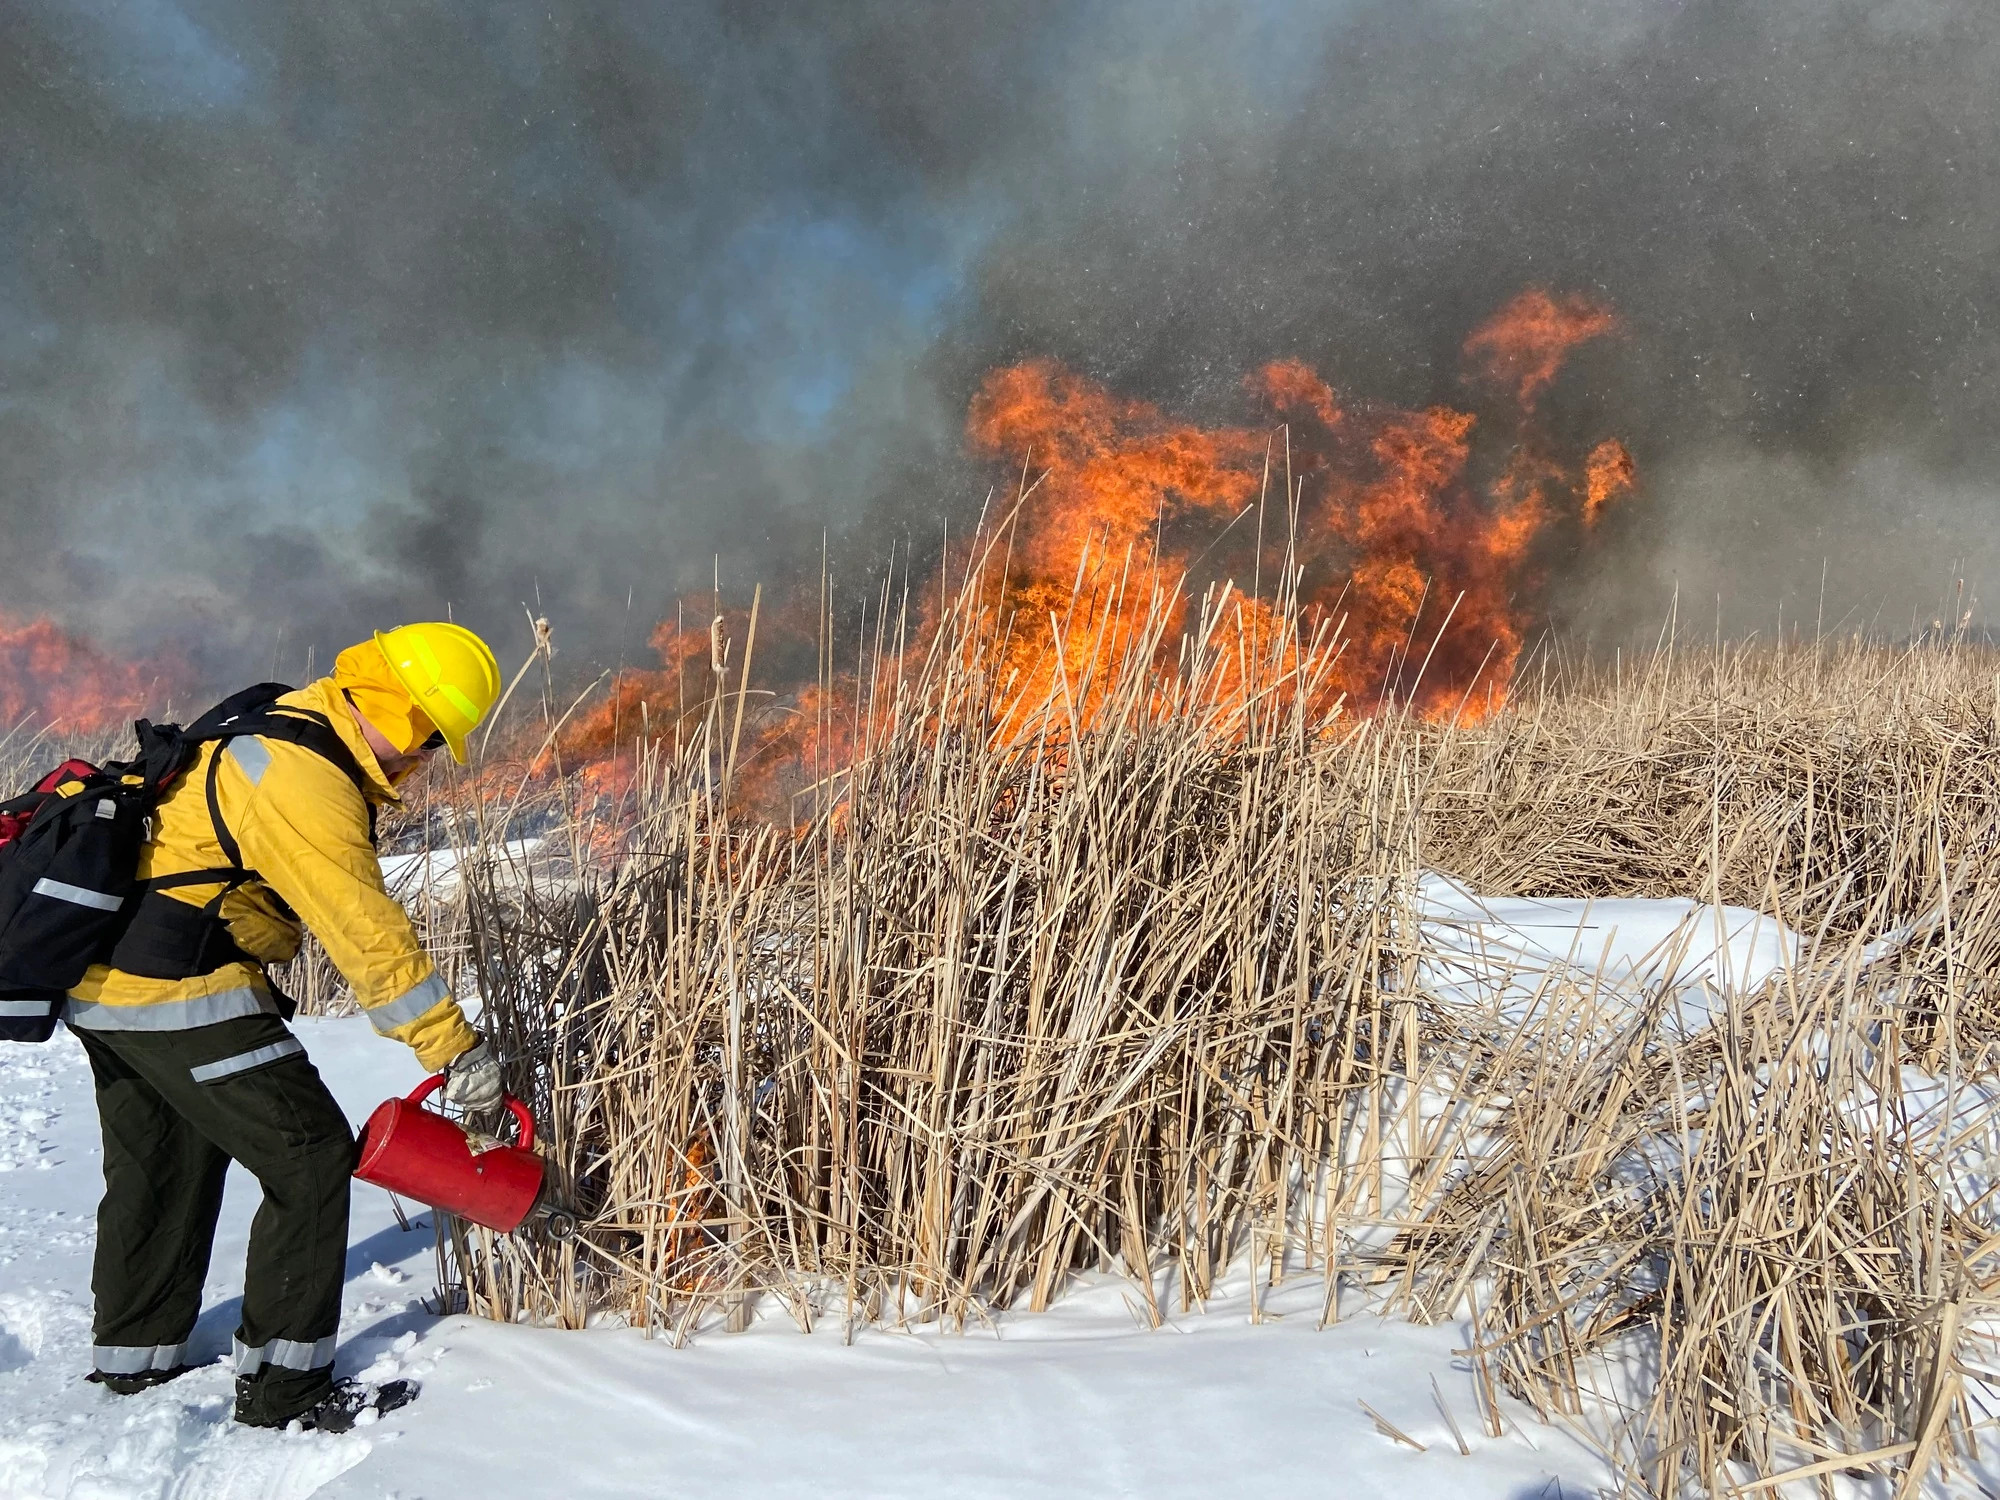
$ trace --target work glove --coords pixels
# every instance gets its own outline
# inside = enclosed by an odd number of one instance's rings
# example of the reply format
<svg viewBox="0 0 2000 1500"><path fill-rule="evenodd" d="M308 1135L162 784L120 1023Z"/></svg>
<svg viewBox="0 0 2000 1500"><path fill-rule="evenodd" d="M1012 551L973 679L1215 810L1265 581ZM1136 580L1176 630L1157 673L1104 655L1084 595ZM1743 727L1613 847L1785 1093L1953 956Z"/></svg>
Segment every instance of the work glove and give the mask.
<svg viewBox="0 0 2000 1500"><path fill-rule="evenodd" d="M445 1099L460 1110L467 1125L491 1135L503 1103L504 1091L500 1065L489 1042L483 1038L446 1065Z"/></svg>

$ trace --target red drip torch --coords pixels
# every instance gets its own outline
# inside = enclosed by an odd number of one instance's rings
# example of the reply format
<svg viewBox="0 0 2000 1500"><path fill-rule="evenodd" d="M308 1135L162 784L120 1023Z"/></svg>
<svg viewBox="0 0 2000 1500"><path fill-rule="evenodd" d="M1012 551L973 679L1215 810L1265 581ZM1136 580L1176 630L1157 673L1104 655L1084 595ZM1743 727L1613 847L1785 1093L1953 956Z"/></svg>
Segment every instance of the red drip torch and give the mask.
<svg viewBox="0 0 2000 1500"><path fill-rule="evenodd" d="M532 1115L519 1099L507 1095L505 1105L517 1123L517 1140L509 1145L473 1135L445 1116L423 1107L423 1101L443 1087L446 1079L441 1073L425 1079L406 1098L384 1101L366 1121L355 1177L503 1234L516 1230L531 1217L540 1217L554 1236L564 1238L574 1231L574 1219L566 1212L539 1201L544 1184L545 1164L536 1151Z"/></svg>

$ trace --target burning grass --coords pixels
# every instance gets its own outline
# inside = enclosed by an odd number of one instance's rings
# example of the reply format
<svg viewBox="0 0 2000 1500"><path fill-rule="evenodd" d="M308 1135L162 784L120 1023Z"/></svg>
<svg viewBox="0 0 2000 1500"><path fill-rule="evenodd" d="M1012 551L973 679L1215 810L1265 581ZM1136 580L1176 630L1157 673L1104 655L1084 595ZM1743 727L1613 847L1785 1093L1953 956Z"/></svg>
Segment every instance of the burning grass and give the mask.
<svg viewBox="0 0 2000 1500"><path fill-rule="evenodd" d="M0 766L13 748L21 749L34 729L43 728L70 738L113 734L148 706L170 699L190 678L186 663L170 652L139 660L123 660L64 630L48 619L19 620L0 608L0 727Z"/></svg>
<svg viewBox="0 0 2000 1500"><path fill-rule="evenodd" d="M1213 662L1263 660L1284 641L1306 650L1320 627L1338 634L1341 648L1311 671L1318 713L1413 703L1425 716L1477 718L1490 699L1468 695L1474 684L1504 685L1514 673L1552 565L1576 566L1594 554L1637 484L1636 461L1616 436L1575 452L1545 429L1540 405L1577 349L1616 333L1616 314L1588 297L1528 289L1470 332L1461 354L1466 410L1440 404L1419 410L1337 393L1304 361L1284 358L1247 373L1232 401L1211 402L1204 421L1117 392L1052 360L1033 359L989 372L967 409L965 445L1015 495L997 527L989 514L930 579L904 577L902 606L886 588L872 618L899 624L892 641L877 635L874 651L924 660L950 617L965 610L950 581L960 568L978 572L989 586L977 605L1010 623L985 638L987 688L1029 716L1065 676L1084 713L1108 678L1099 664L1122 654L1157 598L1168 642L1188 635L1193 611ZM853 758L865 675L828 657L830 599L823 585L776 600L754 638L720 599L696 621L679 612L651 638L660 666L621 671L609 691L565 721L546 757L615 770L607 749L643 738L679 742L695 719L754 639L767 664L761 681L802 706L782 732L754 735L760 751L734 785L773 816L787 796ZM998 532L1005 566L978 566ZM1026 722L998 721L992 728L1013 736ZM1250 585L1221 596L1229 578Z"/></svg>

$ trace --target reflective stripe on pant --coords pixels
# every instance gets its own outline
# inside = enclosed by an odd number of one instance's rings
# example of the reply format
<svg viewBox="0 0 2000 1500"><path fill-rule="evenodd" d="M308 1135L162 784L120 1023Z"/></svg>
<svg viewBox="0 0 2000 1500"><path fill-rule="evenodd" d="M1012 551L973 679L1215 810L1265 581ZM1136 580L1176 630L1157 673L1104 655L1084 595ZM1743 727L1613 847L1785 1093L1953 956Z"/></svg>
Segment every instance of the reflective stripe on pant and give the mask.
<svg viewBox="0 0 2000 1500"><path fill-rule="evenodd" d="M185 1364L186 1347L183 1342L167 1345L131 1347L98 1345L93 1348L93 1364L96 1371L108 1375L136 1375L153 1371L171 1371Z"/></svg>
<svg viewBox="0 0 2000 1500"><path fill-rule="evenodd" d="M197 1315L229 1160L250 1169L265 1191L251 1231L239 1344L263 1355L245 1374L270 1394L269 1418L283 1419L313 1404L328 1386L346 1249L349 1182L355 1147L348 1123L296 1041L276 1017L252 1015L182 1032L78 1032L93 1067L104 1135L106 1192L100 1208L95 1272L96 1344L103 1349L134 1351L170 1347L188 1337Z"/></svg>
<svg viewBox="0 0 2000 1500"><path fill-rule="evenodd" d="M266 1366L293 1371L311 1371L332 1367L337 1339L330 1335L325 1338L311 1342L275 1339L262 1346L250 1347L239 1338L233 1340L233 1355L236 1373L243 1376L254 1375Z"/></svg>

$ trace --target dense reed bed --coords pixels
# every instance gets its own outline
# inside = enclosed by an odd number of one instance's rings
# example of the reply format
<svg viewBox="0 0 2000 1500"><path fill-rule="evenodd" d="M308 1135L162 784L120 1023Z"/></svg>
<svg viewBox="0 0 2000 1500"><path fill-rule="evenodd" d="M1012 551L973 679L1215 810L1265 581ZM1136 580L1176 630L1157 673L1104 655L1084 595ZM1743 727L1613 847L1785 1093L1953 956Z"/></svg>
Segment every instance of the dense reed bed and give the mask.
<svg viewBox="0 0 2000 1500"><path fill-rule="evenodd" d="M1980 1470L2000 1234L1995 1165L2000 725L1993 654L1954 642L1671 648L1606 669L1537 661L1479 722L1421 723L1388 706L1356 715L1318 690L1339 643L1280 599L1268 613L1140 586L1052 621L1053 656L1022 670L1021 621L998 613L973 578L910 648L878 637L852 682L825 681L816 713L846 715L847 756L794 801L795 825L747 816L734 792L760 737L744 681L728 679L668 737L633 744L621 803L582 813L565 781L481 796L440 783L410 822L436 850L419 911L462 991L479 994L519 1091L544 1123L554 1189L582 1220L573 1239L452 1230L448 1267L474 1312L576 1327L610 1318L678 1340L773 1306L805 1328L887 1319L965 1324L1046 1305L1085 1272L1126 1277L1139 1315L1154 1322L1219 1293L1314 1278L1329 1320L1367 1306L1463 1326L1495 1434L1520 1402L1591 1437L1631 1493L1825 1493L1861 1474L1906 1494ZM1430 981L1415 885L1432 868L1498 895L1687 896L1756 907L1802 934L1797 963L1759 991L1713 994L1714 1022L1687 1025L1680 995L1613 982L1584 954L1539 976L1525 1016Z"/></svg>
<svg viewBox="0 0 2000 1500"><path fill-rule="evenodd" d="M461 1236L456 1253L473 1308L575 1326L606 1315L674 1337L740 1323L761 1298L798 1321L967 1320L1046 1305L1079 1272L1123 1275L1148 1319L1199 1304L1219 1288L1316 1277L1329 1319L1369 1302L1425 1320L1465 1319L1496 1431L1502 1390L1599 1441L1630 1488L1659 1495L1850 1471L1934 1477L1978 1460L1980 1350L1992 1281L1993 996L1996 707L1992 656L1965 645L1666 648L1636 666L1532 672L1480 723L1433 724L1326 702L1314 676L1338 647L1280 607L1274 632L1218 603L1139 594L1071 629L1059 667L1022 674L1018 644L968 588L920 651L883 652L854 696L853 759L788 830L732 810L742 696L719 693L682 740L639 750L622 856L468 868L467 971L552 1137L551 1166L587 1226L571 1243ZM1581 963L1547 976L1525 1022L1425 986L1414 890L1429 867L1498 894L1691 896L1758 907L1802 932L1806 950L1779 984L1714 998L1716 1025L1680 1027L1674 995L1619 988Z"/></svg>

